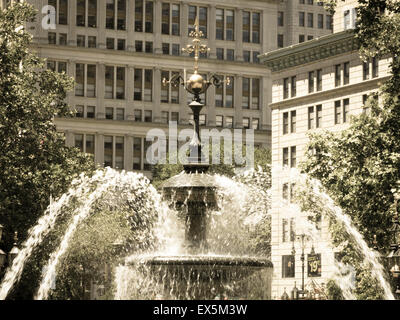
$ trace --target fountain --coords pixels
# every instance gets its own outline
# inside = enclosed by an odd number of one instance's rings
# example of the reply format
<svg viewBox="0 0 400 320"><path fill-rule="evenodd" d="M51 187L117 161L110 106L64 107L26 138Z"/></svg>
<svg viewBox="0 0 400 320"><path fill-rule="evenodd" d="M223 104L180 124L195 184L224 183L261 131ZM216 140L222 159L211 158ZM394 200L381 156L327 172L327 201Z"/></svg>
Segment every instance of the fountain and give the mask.
<svg viewBox="0 0 400 320"><path fill-rule="evenodd" d="M187 81L179 76L176 76L170 80L163 79L163 84L182 85L195 96L189 106L193 112L194 126L194 134L189 145L189 152L188 163L184 165L184 172L173 177L162 184L161 189L164 201L169 202L174 210L178 211L183 216L185 229L184 253L176 256L154 255L130 259L128 264L136 268L145 270L154 281L156 288L162 287L157 293L165 298L192 299L210 299L220 296L227 295L229 290L229 296L265 299L270 299L272 264L268 259L256 257L243 257L227 255L210 255L209 246L207 239L207 230L209 223L209 211L213 210L218 208L216 196L217 183L214 176L207 173L209 165L205 163L200 140L199 117L203 105L199 96L210 87L211 81L206 81L198 72L198 64L199 52L205 52L209 49L199 43L202 33L196 20L195 29L192 33L194 45L186 48L187 53L194 52L195 62L194 73ZM248 279L255 276L259 279L262 278L263 288L256 294L254 288L248 286ZM218 87L223 82L214 74L210 79Z"/></svg>

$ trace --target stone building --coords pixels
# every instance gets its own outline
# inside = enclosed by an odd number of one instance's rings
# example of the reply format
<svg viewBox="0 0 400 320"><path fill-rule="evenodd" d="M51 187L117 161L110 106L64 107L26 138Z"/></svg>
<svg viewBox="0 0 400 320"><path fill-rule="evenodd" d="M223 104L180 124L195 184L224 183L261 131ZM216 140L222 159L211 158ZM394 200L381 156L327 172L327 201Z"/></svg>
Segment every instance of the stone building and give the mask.
<svg viewBox="0 0 400 320"><path fill-rule="evenodd" d="M356 19L355 9L357 1L339 1L334 18L334 33L313 40L270 52L261 56L260 60L272 73L272 102L269 106L272 111L272 166L284 170L274 170L272 180L272 196L274 205L272 211L272 260L274 267L272 295L278 298L285 292L290 292L296 283L296 287L300 290L302 281L301 242L297 236L301 232L297 226L305 219L289 213L291 209L291 189L295 187L290 178L290 168L296 168L304 158L309 133L325 130L340 131L347 127L352 116L357 116L364 112L368 112L364 105L369 95L378 89L381 83L388 78L390 59L371 59L365 62L360 59L353 31ZM318 224L318 233L323 240L318 243L305 239L305 285L311 281L320 285L327 282L333 271L334 258L327 248L329 246L328 221L323 219ZM291 253L294 245L295 254Z"/></svg>
<svg viewBox="0 0 400 320"><path fill-rule="evenodd" d="M257 56L261 53L271 51L282 45L297 43L297 34L301 32L315 37L331 33L331 25L326 23L320 28L318 22L321 14L325 22L332 19L316 2L309 1L305 4L292 4L298 1L258 0L191 1L133 0L29 0L39 11L37 22L27 25L34 38L34 48L40 56L47 59L47 66L53 70L62 71L75 78L76 84L74 91L67 96L68 103L76 112L76 118L56 118L56 124L59 130L65 132L67 144L79 147L82 151L93 154L97 164L128 170L142 170L149 176L151 166L146 160L146 150L152 142L145 139L149 129L158 128L168 133L168 121L177 121L179 129L190 128L190 110L186 104L192 99L183 88L162 85L162 80L178 73L183 76L193 71L193 58L181 50L192 41L189 35L197 15L210 52L200 58L200 72L209 77L213 72L232 82L219 88L211 87L203 97L205 105L201 115L201 124L208 128L254 129L255 146L270 147L271 143L271 83L270 73L260 66ZM299 14L298 10L313 14L311 23L302 27L295 26ZM52 10L47 4L55 8L54 25L51 25ZM2 0L3 6L11 1Z"/></svg>

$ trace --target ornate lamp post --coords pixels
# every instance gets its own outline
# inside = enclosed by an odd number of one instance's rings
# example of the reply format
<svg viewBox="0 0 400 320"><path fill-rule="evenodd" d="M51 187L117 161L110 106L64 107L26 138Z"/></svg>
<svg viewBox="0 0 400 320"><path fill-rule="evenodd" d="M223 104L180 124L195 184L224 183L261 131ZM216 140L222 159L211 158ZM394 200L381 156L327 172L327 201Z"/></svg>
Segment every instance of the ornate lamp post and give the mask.
<svg viewBox="0 0 400 320"><path fill-rule="evenodd" d="M302 281L301 290L298 290L295 282L295 286L293 289L294 292L297 292L297 299L299 298L304 299L306 295L305 284L304 282L305 278L305 248L306 240L307 242L310 238L309 236L303 233L295 236L296 240L301 240L301 254L300 259L302 263ZM295 249L294 243L294 239L293 238L292 251L292 255L294 256L296 252ZM314 254L314 247L312 247L311 252L310 254ZM296 299L296 293L293 298Z"/></svg>
<svg viewBox="0 0 400 320"><path fill-rule="evenodd" d="M185 90L194 95L193 101L189 105L189 106L193 112L194 126L194 134L189 146L190 155L188 161L191 166L185 166L185 172L204 172L209 166L204 164L203 157L201 150L201 144L199 124L200 111L204 105L201 102L200 95L206 92L210 85L212 84L217 87L221 86L225 81L229 86L230 82L230 77L223 81L213 73L207 81L198 73L199 65L198 67L199 54L209 52L210 50L206 45L202 44L200 39L204 36L202 31L199 30L199 22L197 16L194 24L195 30L190 33L189 36L193 37L193 44L189 44L181 50L189 54L194 53L194 74L187 80L185 74L183 79L179 74L175 75L168 80L165 77L162 81L164 86L170 84L175 87L182 85L185 89Z"/></svg>
<svg viewBox="0 0 400 320"><path fill-rule="evenodd" d="M396 282L396 289L395 293L398 297L400 294L400 266L399 268L400 260L400 231L399 210L398 206L400 195L396 193L395 197L394 208L394 215L392 219L393 225L390 231L393 235L392 242L390 246L390 252L387 257L389 262L390 271L392 275Z"/></svg>

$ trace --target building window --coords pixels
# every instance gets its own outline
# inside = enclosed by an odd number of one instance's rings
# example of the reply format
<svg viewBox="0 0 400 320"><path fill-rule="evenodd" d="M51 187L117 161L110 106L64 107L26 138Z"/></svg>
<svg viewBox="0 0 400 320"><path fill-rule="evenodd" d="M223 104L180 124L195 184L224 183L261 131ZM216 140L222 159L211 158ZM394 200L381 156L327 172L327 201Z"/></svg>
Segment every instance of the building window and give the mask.
<svg viewBox="0 0 400 320"><path fill-rule="evenodd" d="M152 111L150 110L145 110L144 115L144 122L152 122Z"/></svg>
<svg viewBox="0 0 400 320"><path fill-rule="evenodd" d="M113 137L111 136L104 136L104 167L112 167L113 163Z"/></svg>
<svg viewBox="0 0 400 320"><path fill-rule="evenodd" d="M314 107L309 107L308 110L308 128L309 130L314 129L314 120L315 118Z"/></svg>
<svg viewBox="0 0 400 320"><path fill-rule="evenodd" d="M106 38L106 48L109 49L114 49L114 38Z"/></svg>
<svg viewBox="0 0 400 320"><path fill-rule="evenodd" d="M253 63L259 63L259 59L258 57L260 54L261 53L257 51L253 51Z"/></svg>
<svg viewBox="0 0 400 320"><path fill-rule="evenodd" d="M285 78L284 80L283 78L283 99L287 99L289 96L289 78Z"/></svg>
<svg viewBox="0 0 400 320"><path fill-rule="evenodd" d="M120 67L106 66L105 75L105 99L125 99L125 67ZM115 98L114 96L114 92L116 92ZM116 79L116 82L113 80Z"/></svg>
<svg viewBox="0 0 400 320"><path fill-rule="evenodd" d="M224 14L224 9L221 9L217 8L216 11L216 39L219 40L224 40L224 28L225 30L224 21L225 21Z"/></svg>
<svg viewBox="0 0 400 320"><path fill-rule="evenodd" d="M152 101L153 72L149 69L136 69L135 67L134 74L134 100L137 101Z"/></svg>
<svg viewBox="0 0 400 320"><path fill-rule="evenodd" d="M284 46L284 35L282 34L278 34L277 37L277 44L278 48L283 48Z"/></svg>
<svg viewBox="0 0 400 320"><path fill-rule="evenodd" d="M316 128L321 128L322 126L322 105L317 105L316 108Z"/></svg>
<svg viewBox="0 0 400 320"><path fill-rule="evenodd" d="M296 166L296 146L292 146L290 151L290 155L291 159L290 160L290 164L291 168L295 168Z"/></svg>
<svg viewBox="0 0 400 320"><path fill-rule="evenodd" d="M288 134L289 124L289 114L290 113L286 112L284 113L283 114L283 134Z"/></svg>
<svg viewBox="0 0 400 320"><path fill-rule="evenodd" d="M222 48L217 48L216 51L216 55L218 60L224 60L224 49Z"/></svg>
<svg viewBox="0 0 400 320"><path fill-rule="evenodd" d="M75 117L79 118L83 118L84 116L84 106L80 105L76 105L75 108Z"/></svg>
<svg viewBox="0 0 400 320"><path fill-rule="evenodd" d="M141 170L142 156L142 139L137 137L134 137L133 142L133 170Z"/></svg>
<svg viewBox="0 0 400 320"><path fill-rule="evenodd" d="M339 64L337 65L335 65L335 87L337 87L341 85L341 65Z"/></svg>
<svg viewBox="0 0 400 320"><path fill-rule="evenodd" d="M153 53L153 42L146 41L145 44L145 52L148 53Z"/></svg>
<svg viewBox="0 0 400 320"><path fill-rule="evenodd" d="M308 35L307 38L308 41L313 40L314 37L312 35Z"/></svg>
<svg viewBox="0 0 400 320"><path fill-rule="evenodd" d="M225 39L229 41L234 41L234 28L235 24L234 11L232 10L227 9L226 11L225 9L226 21L226 32Z"/></svg>
<svg viewBox="0 0 400 320"><path fill-rule="evenodd" d="M222 127L223 125L223 116L221 115L216 115L216 127Z"/></svg>
<svg viewBox="0 0 400 320"><path fill-rule="evenodd" d="M283 255L282 258L282 278L294 278L295 276L295 262L294 255Z"/></svg>
<svg viewBox="0 0 400 320"><path fill-rule="evenodd" d="M55 46L56 42L56 33L52 32L48 32L48 44L54 44Z"/></svg>
<svg viewBox="0 0 400 320"><path fill-rule="evenodd" d="M278 11L278 25L279 27L283 27L284 25L284 12L280 11Z"/></svg>
<svg viewBox="0 0 400 320"><path fill-rule="evenodd" d="M363 63L363 80L367 80L371 77L370 76L369 61L368 60L364 62Z"/></svg>
<svg viewBox="0 0 400 320"><path fill-rule="evenodd" d="M179 56L181 52L180 47L180 45L178 44L172 44L172 55L177 56Z"/></svg>
<svg viewBox="0 0 400 320"><path fill-rule="evenodd" d="M163 83L163 79L170 79L174 76L179 75L179 72L171 71L162 71L161 74L161 102L164 103L173 103L178 104L179 102L179 86L175 86L171 83L166 84L164 87Z"/></svg>
<svg viewBox="0 0 400 320"><path fill-rule="evenodd" d="M76 81L75 90L75 96L85 96L85 86L86 88L86 97L95 97L96 89L96 65L86 65L81 63L77 63L75 73L75 83Z"/></svg>
<svg viewBox="0 0 400 320"><path fill-rule="evenodd" d="M288 241L288 236L289 232L288 227L288 223L287 219L282 219L282 241L283 243ZM286 186L287 188L287 184L285 184L284 187Z"/></svg>
<svg viewBox="0 0 400 320"><path fill-rule="evenodd" d="M134 27L136 32L140 32L153 33L154 8L154 4L153 1L135 0L135 23Z"/></svg>
<svg viewBox="0 0 400 320"><path fill-rule="evenodd" d="M296 84L296 76L292 76L294 77L291 77L291 95L292 99L294 96L295 98L297 93Z"/></svg>
<svg viewBox="0 0 400 320"><path fill-rule="evenodd" d="M343 81L344 85L349 84L350 76L350 66L349 62L347 62L343 64L343 78L344 76Z"/></svg>
<svg viewBox="0 0 400 320"><path fill-rule="evenodd" d="M343 100L343 123L344 123L348 122L349 106L349 100L348 98Z"/></svg>
<svg viewBox="0 0 400 320"><path fill-rule="evenodd" d="M167 111L162 111L161 114L161 121L164 123L168 124L169 120L169 112Z"/></svg>
<svg viewBox="0 0 400 320"><path fill-rule="evenodd" d="M95 106L87 106L86 117L89 118L95 118Z"/></svg>
<svg viewBox="0 0 400 320"><path fill-rule="evenodd" d="M54 7L56 11L56 21L58 24L67 25L68 23L68 0L49 0L48 3L50 5Z"/></svg>
<svg viewBox="0 0 400 320"><path fill-rule="evenodd" d="M242 120L242 125L243 129L250 129L250 118L246 117L243 117Z"/></svg>
<svg viewBox="0 0 400 320"><path fill-rule="evenodd" d="M114 120L114 108L110 107L106 107L105 110L105 119L112 120Z"/></svg>
<svg viewBox="0 0 400 320"><path fill-rule="evenodd" d="M231 116L227 116L226 118L225 127L228 128L233 128L233 117Z"/></svg>
<svg viewBox="0 0 400 320"><path fill-rule="evenodd" d="M319 29L323 29L324 27L324 15L322 14L318 14L318 27Z"/></svg>
<svg viewBox="0 0 400 320"><path fill-rule="evenodd" d="M290 125L291 133L295 133L296 131L296 110L292 110L294 111L291 111Z"/></svg>
<svg viewBox="0 0 400 320"><path fill-rule="evenodd" d="M303 12L299 12L299 25L300 27L304 27L305 25L305 13Z"/></svg>
<svg viewBox="0 0 400 320"><path fill-rule="evenodd" d="M195 30L194 26L197 15L198 13L199 21L199 30L203 32L205 38L207 38L207 32L208 12L208 7L189 6L188 27L188 34L190 35L191 32Z"/></svg>
<svg viewBox="0 0 400 320"><path fill-rule="evenodd" d="M301 43L305 41L305 35L301 34L299 36L299 43Z"/></svg>
<svg viewBox="0 0 400 320"><path fill-rule="evenodd" d="M125 39L117 39L117 50L121 50L121 51L125 50Z"/></svg>
<svg viewBox="0 0 400 320"><path fill-rule="evenodd" d="M234 91L234 78L229 76L230 80L229 86L226 82L223 82L220 86L215 89L216 90L215 95L215 106L218 107L224 107L231 108L233 107ZM219 75L220 79L224 81L227 79L227 76Z"/></svg>
<svg viewBox="0 0 400 320"><path fill-rule="evenodd" d="M243 42L245 42L260 43L260 13L256 12L243 11L243 35L242 33Z"/></svg>
<svg viewBox="0 0 400 320"><path fill-rule="evenodd" d="M63 33L60 33L59 36L59 45L67 45L67 34Z"/></svg>
<svg viewBox="0 0 400 320"><path fill-rule="evenodd" d="M180 8L179 4L175 4L163 3L162 6L162 34L180 35Z"/></svg>
<svg viewBox="0 0 400 320"><path fill-rule="evenodd" d="M335 124L340 124L342 114L341 116L341 101L339 100L337 101L335 101L335 107L334 105L335 111Z"/></svg>
<svg viewBox="0 0 400 320"><path fill-rule="evenodd" d="M230 61L234 61L234 49L227 49L227 58L226 60Z"/></svg>
<svg viewBox="0 0 400 320"><path fill-rule="evenodd" d="M88 36L88 47L91 48L96 48L97 46L96 36Z"/></svg>
<svg viewBox="0 0 400 320"><path fill-rule="evenodd" d="M332 15L326 15L326 29L331 30L333 29L333 19Z"/></svg>
<svg viewBox="0 0 400 320"><path fill-rule="evenodd" d="M134 121L136 122L140 122L144 121L142 119L142 110L138 109L135 109L134 112Z"/></svg>
<svg viewBox="0 0 400 320"><path fill-rule="evenodd" d="M243 52L243 58L244 62L251 62L251 51L245 50Z"/></svg>
<svg viewBox="0 0 400 320"><path fill-rule="evenodd" d="M260 107L260 79L256 78L253 78L252 81L252 101L251 106L252 104L252 109L258 110Z"/></svg>
<svg viewBox="0 0 400 320"><path fill-rule="evenodd" d="M322 69L318 69L316 72L316 88L317 86L316 90L318 91L322 91Z"/></svg>
<svg viewBox="0 0 400 320"><path fill-rule="evenodd" d="M250 79L248 78L242 78L242 108L245 109L249 109L250 107Z"/></svg>
<svg viewBox="0 0 400 320"><path fill-rule="evenodd" d="M283 160L282 164L284 168L285 167L289 165L289 150L286 146L286 148L283 148Z"/></svg>
<svg viewBox="0 0 400 320"><path fill-rule="evenodd" d="M116 108L116 120L120 120L121 121L125 119L125 112L124 108Z"/></svg>
<svg viewBox="0 0 400 320"><path fill-rule="evenodd" d="M76 9L76 25L86 27L84 26L96 28L97 24L97 0L77 0ZM88 10L86 11L86 5Z"/></svg>
<svg viewBox="0 0 400 320"><path fill-rule="evenodd" d="M126 28L126 0L117 0L117 2L114 0L106 0L106 29L115 29L115 25L117 28L117 30L125 30Z"/></svg>
<svg viewBox="0 0 400 320"><path fill-rule="evenodd" d="M166 55L169 55L170 53L170 44L168 43L162 43L162 53Z"/></svg>
<svg viewBox="0 0 400 320"><path fill-rule="evenodd" d="M313 93L314 91L314 71L310 71L312 72L309 72L308 77L308 91L309 93Z"/></svg>
<svg viewBox="0 0 400 320"><path fill-rule="evenodd" d="M379 76L379 59L377 57L373 57L372 60L372 78L375 78Z"/></svg>
<svg viewBox="0 0 400 320"><path fill-rule="evenodd" d="M179 123L179 112L171 112L171 121L178 123Z"/></svg>
<svg viewBox="0 0 400 320"><path fill-rule="evenodd" d="M259 119L257 118L252 118L252 129L254 130L258 130L259 128Z"/></svg>

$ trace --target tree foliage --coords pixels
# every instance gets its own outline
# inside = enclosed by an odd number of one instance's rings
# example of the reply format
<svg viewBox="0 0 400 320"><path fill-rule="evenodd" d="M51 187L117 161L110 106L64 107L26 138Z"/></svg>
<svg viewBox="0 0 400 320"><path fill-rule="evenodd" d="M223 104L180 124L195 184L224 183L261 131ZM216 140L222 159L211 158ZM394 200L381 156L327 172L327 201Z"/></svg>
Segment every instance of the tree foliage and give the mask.
<svg viewBox="0 0 400 320"><path fill-rule="evenodd" d="M0 200L0 223L5 226L6 249L10 249L13 231L18 231L21 239L25 238L27 231L34 223L48 205L50 193L54 196L62 194L68 186L69 182L81 172L94 169L93 159L81 153L77 149L66 147L64 135L57 132L54 122L54 116L70 116L71 114L65 102L66 92L72 88L73 82L65 73L61 74L44 69L44 63L30 48L32 37L25 29L24 23L33 20L36 13L31 5L24 3L14 3L0 13Z"/></svg>
<svg viewBox="0 0 400 320"><path fill-rule="evenodd" d="M306 159L302 168L313 177L318 178L339 206L349 214L369 245L373 246L374 235L377 236L378 247L386 254L384 249L389 247L390 241L389 230L393 213L393 189L397 189L400 178L400 51L400 2L390 0L359 0L357 10L358 16L356 29L354 33L360 47L360 56L364 59L373 57L384 58L391 58L390 70L392 75L380 88L376 94L370 96L367 102L370 112L353 118L348 129L338 133L326 132L319 134L311 134ZM360 299L379 297L376 290L371 289L371 278L366 282L368 272L363 269L359 260L357 293ZM343 244L346 240L340 232L340 226L332 226L334 241ZM348 259L357 265L357 259L351 252L351 243L346 249ZM335 7L337 1L325 1L331 8Z"/></svg>

